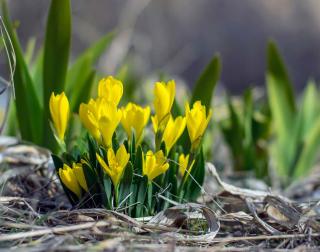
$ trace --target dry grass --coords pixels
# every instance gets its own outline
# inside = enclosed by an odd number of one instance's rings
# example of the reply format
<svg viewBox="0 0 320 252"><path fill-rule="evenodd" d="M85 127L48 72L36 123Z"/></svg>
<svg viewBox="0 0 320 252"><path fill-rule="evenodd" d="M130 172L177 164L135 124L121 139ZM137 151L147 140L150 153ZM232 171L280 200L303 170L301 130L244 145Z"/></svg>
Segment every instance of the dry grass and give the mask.
<svg viewBox="0 0 320 252"><path fill-rule="evenodd" d="M306 200L306 195L294 201L272 193L247 190L227 184L220 179L213 166L209 165L208 170L212 175L211 183L216 183L221 188L220 192L206 192L202 198L202 205L196 204L179 205L150 218L134 219L119 213L102 209L72 209L64 195L52 172L47 161L48 153L42 150L28 147L8 152L5 159L6 163L1 166L0 186L1 190L0 203L0 248L23 249L23 251L42 251L46 250L81 251L91 250L104 251L124 251L129 249L133 251L196 251L228 250L237 251L272 249L281 251L289 249L316 250L320 247L320 227L318 211L318 201ZM307 186L315 192L317 185L311 187L310 181ZM291 189L291 198L295 197Z"/></svg>

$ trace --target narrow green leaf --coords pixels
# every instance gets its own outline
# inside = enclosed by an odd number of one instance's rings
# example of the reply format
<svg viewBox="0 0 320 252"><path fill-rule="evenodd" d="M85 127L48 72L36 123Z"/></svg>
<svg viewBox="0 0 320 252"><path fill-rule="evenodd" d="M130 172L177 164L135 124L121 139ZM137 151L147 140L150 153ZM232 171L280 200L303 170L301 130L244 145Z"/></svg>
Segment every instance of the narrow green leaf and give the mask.
<svg viewBox="0 0 320 252"><path fill-rule="evenodd" d="M69 69L67 74L66 87L66 91L71 102L71 108L76 113L81 102L86 102L90 94L94 83L92 82L88 82L87 79L91 76L93 71L92 68L95 63L99 58L103 52L107 49L111 42L113 37L113 33L109 33L100 39L79 56ZM87 96L82 95L87 93Z"/></svg>
<svg viewBox="0 0 320 252"><path fill-rule="evenodd" d="M70 103L71 111L75 112L73 113L78 113L79 107L82 102L88 102L91 96L93 87L95 82L96 76L96 71L92 69L91 69L87 76L86 75L86 79L82 80L79 84L81 83L85 86L83 88L79 87L79 90L76 91L76 95L72 95L68 97L72 98L70 99Z"/></svg>
<svg viewBox="0 0 320 252"><path fill-rule="evenodd" d="M201 148L200 152L196 157L195 163L191 171L186 184L185 195L184 199L187 200L195 201L199 195L204 181L205 171L205 163L204 156L202 148Z"/></svg>
<svg viewBox="0 0 320 252"><path fill-rule="evenodd" d="M269 41L268 48L268 53L267 58L268 56L267 68L268 74L272 76L278 84L280 86L279 89L281 89L283 94L286 98L286 101L291 111L295 111L295 101L293 89L291 81L288 74L283 60L276 45L274 41Z"/></svg>
<svg viewBox="0 0 320 252"><path fill-rule="evenodd" d="M2 5L3 19L10 37L16 56L16 68L14 76L15 87L16 101L15 99L16 106L16 110L19 127L22 139L33 142L37 144L41 144L42 140L42 110L36 94L28 68L24 59L22 50L15 32L13 29L10 19L6 3L6 0L1 2Z"/></svg>
<svg viewBox="0 0 320 252"><path fill-rule="evenodd" d="M103 178L104 196L104 206L108 209L112 209L112 182L109 176L105 174L103 174Z"/></svg>
<svg viewBox="0 0 320 252"><path fill-rule="evenodd" d="M33 81L34 87L34 88L36 91L41 107L43 107L43 64L43 49L41 48L38 52L35 57L35 60L32 66L31 73Z"/></svg>
<svg viewBox="0 0 320 252"><path fill-rule="evenodd" d="M24 56L25 60L27 65L30 65L32 62L33 57L35 48L36 40L34 37L32 37L28 40L27 44L26 49Z"/></svg>
<svg viewBox="0 0 320 252"><path fill-rule="evenodd" d="M203 103L202 104L206 106L206 108L210 108L211 106L211 102L213 95L215 87L220 77L221 71L221 64L219 55L216 55L206 67L205 69L196 83L192 93L191 103L192 105L195 101L199 100Z"/></svg>
<svg viewBox="0 0 320 252"><path fill-rule="evenodd" d="M298 178L304 176L306 176L307 172L311 169L316 157L319 153L320 143L320 118L318 118L316 123L314 124L312 128L306 136L305 138L301 149L302 151L294 172L294 178Z"/></svg>
<svg viewBox="0 0 320 252"><path fill-rule="evenodd" d="M87 75L89 70L84 67L89 65L87 64L90 63L89 66L93 67L92 66L99 58L103 52L107 49L111 42L114 36L114 33L108 33L108 34L104 36L93 44L93 45L84 51L76 60L71 66L69 70L68 69L66 91L69 93L73 92L75 88L78 88L79 84L79 76L83 77L83 76Z"/></svg>
<svg viewBox="0 0 320 252"><path fill-rule="evenodd" d="M319 117L320 108L318 99L319 97L318 91L315 82L312 80L310 80L307 85L304 92L301 105L301 108L298 115L298 121L300 133L300 137L303 138L306 136L314 125L314 124Z"/></svg>
<svg viewBox="0 0 320 252"><path fill-rule="evenodd" d="M137 196L136 217L140 217L143 216L143 212L145 208L146 194L147 194L148 180L147 176L143 176L140 180Z"/></svg>
<svg viewBox="0 0 320 252"><path fill-rule="evenodd" d="M269 103L274 124L274 127L277 140L273 148L273 152L277 167L276 168L281 176L286 176L293 165L296 156L297 140L296 118L295 120L296 111L294 95L292 85L286 70L285 66L276 46L274 42L269 42L268 47L268 66L266 79L267 85Z"/></svg>
<svg viewBox="0 0 320 252"><path fill-rule="evenodd" d="M143 152L141 146L139 146L137 147L136 156L134 162L134 172L140 175L142 175L143 158Z"/></svg>
<svg viewBox="0 0 320 252"><path fill-rule="evenodd" d="M292 85L287 73L285 66L276 46L274 42L270 42L268 46L268 59L267 80L268 98L277 133L281 137L285 137L291 134L288 130L293 124L294 117L296 110L295 106L295 102Z"/></svg>
<svg viewBox="0 0 320 252"><path fill-rule="evenodd" d="M127 201L128 203L129 201L128 195L129 195L131 191L131 187L133 178L133 167L131 163L130 161L125 169L125 170L119 185L119 204L127 198ZM127 204L125 204L121 206L123 207Z"/></svg>
<svg viewBox="0 0 320 252"><path fill-rule="evenodd" d="M71 11L70 0L52 0L49 11L46 30L44 50L43 67L43 81L44 89L43 87L44 94L43 98L44 110L44 140L45 138L44 145L52 149L55 145L53 135L49 126L49 108L48 104L51 92L61 93L64 90L68 65L71 36Z"/></svg>

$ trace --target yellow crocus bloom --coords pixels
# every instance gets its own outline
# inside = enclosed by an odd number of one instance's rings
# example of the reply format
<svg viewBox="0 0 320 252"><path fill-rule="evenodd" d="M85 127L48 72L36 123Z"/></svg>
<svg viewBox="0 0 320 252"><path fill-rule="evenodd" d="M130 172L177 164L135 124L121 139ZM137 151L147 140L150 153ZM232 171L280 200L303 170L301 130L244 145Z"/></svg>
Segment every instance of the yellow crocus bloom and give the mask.
<svg viewBox="0 0 320 252"><path fill-rule="evenodd" d="M154 154L150 149L146 154L146 156L143 160L143 175L147 176L149 181L152 181L153 179L166 172L169 167L169 165L166 158L163 153L162 150L159 151Z"/></svg>
<svg viewBox="0 0 320 252"><path fill-rule="evenodd" d="M60 140L63 140L66 131L70 113L69 102L64 92L60 94L55 95L53 91L52 93L49 102L49 107L53 123L57 136Z"/></svg>
<svg viewBox="0 0 320 252"><path fill-rule="evenodd" d="M183 177L185 172L186 172L187 169L189 164L189 153L188 155L180 154L178 162L179 164L179 172L182 177ZM194 159L192 163L192 165L191 163L189 170L188 168L188 172L190 172L192 168L195 161Z"/></svg>
<svg viewBox="0 0 320 252"><path fill-rule="evenodd" d="M114 187L117 187L122 177L127 164L129 160L130 156L127 152L124 145L122 144L119 148L115 154L112 148L109 148L107 154L108 166L106 163L103 159L99 154L96 154L97 159L99 163L103 169L108 175L111 179L113 183Z"/></svg>
<svg viewBox="0 0 320 252"><path fill-rule="evenodd" d="M109 76L107 78L103 78L103 79L99 81L98 88L98 96L101 97L105 98L107 101L115 105L116 106L118 105L123 94L123 85L121 81L114 78L115 77Z"/></svg>
<svg viewBox="0 0 320 252"><path fill-rule="evenodd" d="M212 110L210 108L208 116L206 114L206 110L205 106L201 105L201 101L197 101L193 104L193 108L190 110L189 104L187 102L186 107L186 121L188 132L192 146L192 149L195 150L199 145L201 141L203 135L206 129L212 114Z"/></svg>
<svg viewBox="0 0 320 252"><path fill-rule="evenodd" d="M99 120L99 128L102 138L103 143L106 147L110 147L112 143L112 138L115 131L120 122L122 116L122 112L121 110L116 108L113 104L107 103L106 103L103 108L103 112L101 117Z"/></svg>
<svg viewBox="0 0 320 252"><path fill-rule="evenodd" d="M101 135L99 129L99 125L98 123L101 116L101 104L103 100L101 99L97 99L97 101L92 99L91 98L88 104L82 103L80 105L79 112L79 116L81 121L85 127L90 133L97 141L100 141L101 137Z"/></svg>
<svg viewBox="0 0 320 252"><path fill-rule="evenodd" d="M132 103L128 103L126 107L122 109L122 116L121 123L126 132L127 135L129 139L131 138L133 129L135 133L136 140L138 143L142 135L144 127L145 127L149 119L150 113L150 107L148 106L144 108Z"/></svg>
<svg viewBox="0 0 320 252"><path fill-rule="evenodd" d="M72 167L75 176L76 176L78 182L83 189L87 192L88 192L88 188L84 173L82 164L80 163L73 163L73 169Z"/></svg>
<svg viewBox="0 0 320 252"><path fill-rule="evenodd" d="M64 167L59 169L58 173L61 180L66 187L80 198L81 196L81 188L73 169L66 164L65 164L62 166Z"/></svg>
<svg viewBox="0 0 320 252"><path fill-rule="evenodd" d="M154 127L156 132L159 130L163 130L165 127L169 119L172 106L174 101L175 95L175 82L176 81L172 80L167 83L167 84L163 82L158 82L155 84L154 93L155 98L154 101L155 115L152 119Z"/></svg>
<svg viewBox="0 0 320 252"><path fill-rule="evenodd" d="M162 138L165 143L166 149L168 154L169 152L174 144L175 144L183 132L186 126L186 118L181 116L180 116L175 119L174 121L172 117L171 116L168 122L164 131L163 136Z"/></svg>
<svg viewBox="0 0 320 252"><path fill-rule="evenodd" d="M121 110L117 108L114 104L109 102L104 98L98 98L95 100L91 99L87 105L83 103L80 105L79 114L80 119L85 127L86 127L92 136L99 142L103 141L106 147L110 146L112 142L112 137L117 127L120 122L122 114Z"/></svg>

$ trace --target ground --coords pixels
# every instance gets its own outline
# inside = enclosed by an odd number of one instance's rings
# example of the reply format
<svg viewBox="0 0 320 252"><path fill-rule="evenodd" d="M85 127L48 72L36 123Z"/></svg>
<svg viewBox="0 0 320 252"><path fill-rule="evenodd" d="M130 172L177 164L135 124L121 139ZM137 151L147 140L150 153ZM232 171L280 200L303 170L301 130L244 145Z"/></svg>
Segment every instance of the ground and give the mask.
<svg viewBox="0 0 320 252"><path fill-rule="evenodd" d="M226 183L228 178L221 179L214 166L208 163L207 167L208 177L203 192L197 203L189 203L182 205L177 205L157 215L140 219L134 219L120 213L106 210L101 208L91 209L73 209L65 197L56 177L50 161L50 153L43 149L33 146L14 143L11 147L4 147L1 158L3 162L0 169L0 186L1 190L0 203L0 248L23 249L23 251L42 251L46 250L83 251L89 250L106 251L124 251L129 249L133 251L236 251L276 249L280 251L289 249L308 250L317 250L320 245L320 227L318 211L318 201L313 200L318 193L319 175L315 174L280 193L246 189Z"/></svg>

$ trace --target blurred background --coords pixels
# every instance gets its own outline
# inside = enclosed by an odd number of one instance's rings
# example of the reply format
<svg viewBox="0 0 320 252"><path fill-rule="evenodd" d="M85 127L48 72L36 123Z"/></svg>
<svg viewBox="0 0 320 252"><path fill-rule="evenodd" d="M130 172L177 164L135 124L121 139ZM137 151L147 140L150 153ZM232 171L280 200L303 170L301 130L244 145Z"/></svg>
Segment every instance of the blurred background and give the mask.
<svg viewBox="0 0 320 252"><path fill-rule="evenodd" d="M253 85L263 85L265 77L265 50L268 39L273 38L278 44L297 90L302 88L310 76L319 79L320 75L320 17L318 13L320 6L319 0L270 0L266 1L248 0L237 1L227 0L222 1L214 0L163 0L159 1L151 0L110 0L106 1L96 0L73 0L72 4L73 26L72 55L74 56L104 34L112 30L118 30L118 36L108 53L99 63L99 69L106 74L114 73L123 60L130 60L136 73L143 75L154 73L165 73L172 77L179 76L187 85L192 86L202 70L216 52L220 52L223 64L221 84L234 94L242 92L244 88ZM23 45L27 45L27 39L34 35L40 44L43 40L47 13L51 1L35 0L10 0L9 5L12 18L20 22L18 32Z"/></svg>

